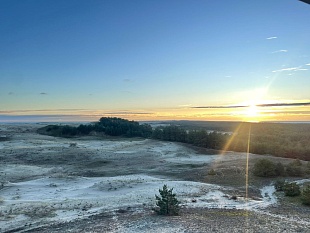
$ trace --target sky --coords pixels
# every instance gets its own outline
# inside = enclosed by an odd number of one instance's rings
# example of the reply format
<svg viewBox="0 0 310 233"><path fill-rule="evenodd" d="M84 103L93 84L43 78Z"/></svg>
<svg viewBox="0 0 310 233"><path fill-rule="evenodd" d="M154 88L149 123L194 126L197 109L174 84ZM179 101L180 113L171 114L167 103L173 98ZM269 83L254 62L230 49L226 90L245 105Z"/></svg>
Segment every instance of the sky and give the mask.
<svg viewBox="0 0 310 233"><path fill-rule="evenodd" d="M0 121L13 121L50 119L56 121L87 121L96 120L103 116L112 116L135 120L191 120L268 121L310 121L310 5L297 0L250 1L245 0L225 1L197 0L64 0L0 0Z"/></svg>

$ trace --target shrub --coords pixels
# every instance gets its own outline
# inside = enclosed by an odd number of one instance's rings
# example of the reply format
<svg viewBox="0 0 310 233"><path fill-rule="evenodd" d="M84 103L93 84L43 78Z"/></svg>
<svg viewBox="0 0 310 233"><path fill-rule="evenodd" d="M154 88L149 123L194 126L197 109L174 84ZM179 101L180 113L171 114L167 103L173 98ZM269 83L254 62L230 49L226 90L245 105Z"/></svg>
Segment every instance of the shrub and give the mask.
<svg viewBox="0 0 310 233"><path fill-rule="evenodd" d="M302 162L298 159L296 159L292 162L291 163L292 165L297 166L302 166Z"/></svg>
<svg viewBox="0 0 310 233"><path fill-rule="evenodd" d="M284 180L277 180L274 185L277 192L278 191L284 191L284 187L286 183Z"/></svg>
<svg viewBox="0 0 310 233"><path fill-rule="evenodd" d="M210 169L212 170L208 171L208 175L216 175L216 173L214 169Z"/></svg>
<svg viewBox="0 0 310 233"><path fill-rule="evenodd" d="M180 202L177 200L176 195L177 194L172 193L174 188L168 189L167 185L164 185L162 191L160 188L159 190L160 196L156 195L155 194L156 200L156 204L159 208L160 209L155 209L156 212L161 215L178 215L179 211L179 206Z"/></svg>
<svg viewBox="0 0 310 233"><path fill-rule="evenodd" d="M301 166L296 164L296 162L292 162L288 164L286 168L286 171L289 176L299 177L303 175L302 167Z"/></svg>
<svg viewBox="0 0 310 233"><path fill-rule="evenodd" d="M286 196L294 197L295 196L299 196L301 192L300 189L299 185L295 182L291 182L293 183L286 183L283 188L284 192Z"/></svg>
<svg viewBox="0 0 310 233"><path fill-rule="evenodd" d="M307 185L307 186L303 188L301 196L302 203L305 205L310 205L310 185Z"/></svg>
<svg viewBox="0 0 310 233"><path fill-rule="evenodd" d="M254 164L254 168L253 171L254 175L261 177L273 177L277 175L276 171L276 167L274 163L271 161L267 159L260 159Z"/></svg>
<svg viewBox="0 0 310 233"><path fill-rule="evenodd" d="M310 174L310 162L308 162L306 166L306 173L309 174Z"/></svg>
<svg viewBox="0 0 310 233"><path fill-rule="evenodd" d="M276 175L280 176L284 176L285 174L285 169L284 165L280 162L278 162L275 166L275 171Z"/></svg>

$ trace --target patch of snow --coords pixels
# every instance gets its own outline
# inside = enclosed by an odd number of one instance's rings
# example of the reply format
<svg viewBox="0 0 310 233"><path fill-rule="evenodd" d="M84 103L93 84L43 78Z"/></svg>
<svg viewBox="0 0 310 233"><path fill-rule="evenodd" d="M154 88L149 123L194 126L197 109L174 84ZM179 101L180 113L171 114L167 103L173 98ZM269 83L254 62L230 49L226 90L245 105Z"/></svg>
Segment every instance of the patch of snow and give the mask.
<svg viewBox="0 0 310 233"><path fill-rule="evenodd" d="M28 165L10 164L6 164L4 165L0 165L0 169L2 174L4 174L4 177L9 177L12 179L23 177L26 173L29 177L33 176L36 176L48 173L54 169L50 168L45 168L37 166L32 165Z"/></svg>
<svg viewBox="0 0 310 233"><path fill-rule="evenodd" d="M266 186L261 189L261 196L263 197L263 201L260 206L261 207L266 207L270 205L276 204L277 203L277 199L275 195L274 194L276 190L275 189L274 185L268 185L270 186Z"/></svg>
<svg viewBox="0 0 310 233"><path fill-rule="evenodd" d="M14 148L14 150L17 149L31 149L31 148L35 149L39 147L41 148L56 147L68 147L68 143L66 142L60 142L49 140L35 140L31 141L23 139L19 140L16 140L3 142L3 149L10 149Z"/></svg>
<svg viewBox="0 0 310 233"><path fill-rule="evenodd" d="M80 146L86 148L103 150L108 151L114 151L123 150L124 148L133 147L136 149L138 148L137 146L143 145L145 140L137 141L120 141L100 140L101 141L94 140L85 141L81 141L77 142L78 146Z"/></svg>
<svg viewBox="0 0 310 233"><path fill-rule="evenodd" d="M250 199L246 201L241 197L236 200L229 199L225 193L225 189L217 185L186 181L178 181L161 179L145 175L129 175L127 176L105 177L88 178L84 177L50 178L45 178L22 182L18 182L9 187L2 189L0 194L4 201L1 206L3 211L12 211L14 217L8 220L0 221L0 228L4 229L10 225L22 224L25 224L25 220L19 216L27 212L29 216L38 209L51 212L48 220L59 221L72 220L88 214L98 213L102 210L112 210L128 206L136 206L144 204L151 206L155 206L155 195L164 184L174 188L174 191L183 205L191 207L225 208L248 209L264 208L276 201L273 197L273 189L268 186L261 191L268 194L262 201L258 201ZM193 198L197 201L192 203Z"/></svg>
<svg viewBox="0 0 310 233"><path fill-rule="evenodd" d="M301 179L303 180L294 181L299 185L301 185L307 182L310 182L310 179Z"/></svg>
<svg viewBox="0 0 310 233"><path fill-rule="evenodd" d="M180 156L176 155L178 156L166 158L166 161L183 164L196 164L211 163L215 160L217 156L215 155L189 155L186 157L184 156Z"/></svg>
<svg viewBox="0 0 310 233"><path fill-rule="evenodd" d="M164 155L175 156L176 153L180 151L180 149L182 149L186 150L186 148L179 145L175 143L169 142L161 142L160 146L158 146L150 148L150 151L158 153L164 156Z"/></svg>

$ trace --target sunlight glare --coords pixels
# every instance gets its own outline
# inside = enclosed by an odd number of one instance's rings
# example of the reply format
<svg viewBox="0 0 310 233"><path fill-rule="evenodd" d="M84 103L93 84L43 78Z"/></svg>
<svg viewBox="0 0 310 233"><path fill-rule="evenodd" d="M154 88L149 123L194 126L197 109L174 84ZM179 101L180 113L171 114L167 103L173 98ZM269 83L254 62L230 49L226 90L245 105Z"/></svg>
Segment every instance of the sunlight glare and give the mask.
<svg viewBox="0 0 310 233"><path fill-rule="evenodd" d="M247 123L248 122L259 122L260 114L258 109L256 105L255 104L251 104L246 110L245 115Z"/></svg>
<svg viewBox="0 0 310 233"><path fill-rule="evenodd" d="M258 110L256 106L257 105L252 104L252 106L251 104L247 110L247 116L250 117L257 117L258 115Z"/></svg>

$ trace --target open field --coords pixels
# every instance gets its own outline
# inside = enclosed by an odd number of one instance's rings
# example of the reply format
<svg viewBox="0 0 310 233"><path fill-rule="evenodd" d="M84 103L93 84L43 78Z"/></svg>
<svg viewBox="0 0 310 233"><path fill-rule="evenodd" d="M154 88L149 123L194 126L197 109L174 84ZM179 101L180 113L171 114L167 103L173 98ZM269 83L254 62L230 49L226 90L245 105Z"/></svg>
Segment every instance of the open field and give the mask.
<svg viewBox="0 0 310 233"><path fill-rule="evenodd" d="M93 136L74 138L59 138L36 134L36 129L43 126L39 124L7 124L0 126L1 136L6 136L0 142L0 201L0 232L214 232L310 232L310 208L294 203L284 202L274 193L273 179L258 179L251 174L251 168L256 160L267 156L262 155L250 155L249 199L245 200L245 171L246 153L226 152L221 154L217 151L192 147L178 143L135 138L101 138ZM156 216L151 209L155 206L155 195L164 183L173 188L181 202L182 208L180 216L172 217L164 217ZM271 160L280 161L285 164L293 160L268 156ZM211 169L215 170L215 175L208 175ZM235 201L231 196L237 196Z"/></svg>

